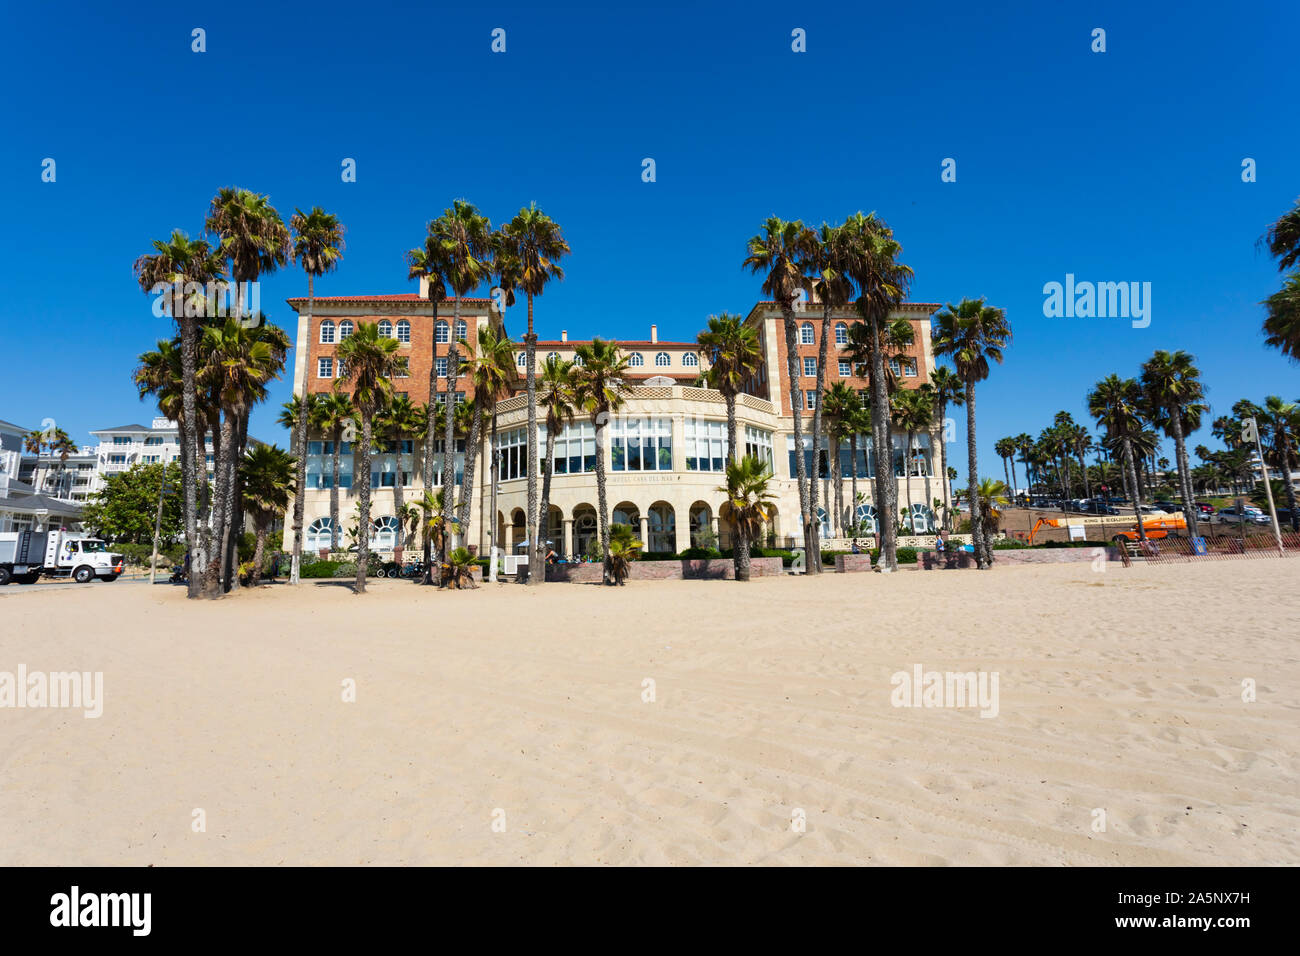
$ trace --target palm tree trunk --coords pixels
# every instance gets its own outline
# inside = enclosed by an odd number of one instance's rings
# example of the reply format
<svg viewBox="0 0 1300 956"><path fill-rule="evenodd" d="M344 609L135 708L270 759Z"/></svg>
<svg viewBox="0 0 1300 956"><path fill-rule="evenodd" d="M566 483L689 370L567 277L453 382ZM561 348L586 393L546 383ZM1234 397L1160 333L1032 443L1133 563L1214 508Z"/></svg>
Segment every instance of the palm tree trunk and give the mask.
<svg viewBox="0 0 1300 956"><path fill-rule="evenodd" d="M462 539L467 545L470 540L471 514L471 501L473 492L477 458L480 450L483 419L482 403L476 399L474 412L467 444L465 468L461 489L461 500L459 508L459 514Z"/></svg>
<svg viewBox="0 0 1300 956"><path fill-rule="evenodd" d="M1090 501L1093 497L1092 493L1090 479L1084 457L1082 451L1078 449L1077 454L1085 487L1085 495Z"/></svg>
<svg viewBox="0 0 1300 956"><path fill-rule="evenodd" d="M910 533L916 534L914 516L911 483L911 471L914 434L913 430L909 428L904 431L907 444L904 460L904 466L906 489L907 513L907 526Z"/></svg>
<svg viewBox="0 0 1300 956"><path fill-rule="evenodd" d="M293 527L294 543L291 557L290 584L295 585L300 583L301 556L303 548L305 513L307 426L307 381L309 373L306 359L303 360L304 372L298 419L295 423L294 436L294 453L297 457L295 492L293 514ZM308 272L308 286L307 329L310 337L314 304L314 275Z"/></svg>
<svg viewBox="0 0 1300 956"><path fill-rule="evenodd" d="M339 487L342 425L338 423L332 431L332 479L330 495L331 539L331 552L337 552L339 547L340 515L340 491ZM366 482L368 487L369 477L367 473Z"/></svg>
<svg viewBox="0 0 1300 956"><path fill-rule="evenodd" d="M490 538L493 552L499 550L498 529L497 494L499 478L498 428L496 411L494 406L492 418L490 479L491 483L490 532ZM491 557L494 563L496 559L495 552ZM495 573L495 562L492 569Z"/></svg>
<svg viewBox="0 0 1300 956"><path fill-rule="evenodd" d="M372 425L370 413L364 407L361 411L362 433L361 465L364 479L361 483L359 498L358 547L355 584L354 591L358 594L365 593L369 553L371 493L370 476L372 457L371 445L372 439Z"/></svg>
<svg viewBox="0 0 1300 956"><path fill-rule="evenodd" d="M1300 516L1297 512L1297 498L1292 476L1292 456L1290 434L1283 416L1279 415L1279 420L1275 425L1275 442L1280 445L1282 456L1282 471L1284 479L1284 490L1289 511L1292 531L1300 530Z"/></svg>
<svg viewBox="0 0 1300 956"><path fill-rule="evenodd" d="M804 401L802 391L799 387L799 373L794 312L788 304L782 304L787 357L787 366L793 423L793 443L795 447L795 474L800 505L800 532L809 564L812 560L808 479L802 439L802 413Z"/></svg>
<svg viewBox="0 0 1300 956"><path fill-rule="evenodd" d="M736 521L736 538L734 556L736 581L750 581L751 569L750 544L744 522Z"/></svg>
<svg viewBox="0 0 1300 956"><path fill-rule="evenodd" d="M404 477L403 445L407 433L403 422L396 430L396 472L394 486L394 514L399 523L396 535L394 560L398 562L403 561L406 542L407 544L403 475Z"/></svg>
<svg viewBox="0 0 1300 956"><path fill-rule="evenodd" d="M433 315L431 326L431 360L429 370L428 399L426 413L425 442L422 473L424 500L428 500L433 490L437 410L436 333L438 309L435 301L432 310ZM427 520L420 520L422 537L424 569L423 584L432 585L433 579L432 542Z"/></svg>
<svg viewBox="0 0 1300 956"><path fill-rule="evenodd" d="M245 409L239 412L236 418L236 447L233 454L230 472L230 493L231 505L226 563L225 587L228 592L240 589L238 570L238 546L242 538L244 522L244 513L242 491L242 478L239 466L246 451L249 412Z"/></svg>
<svg viewBox="0 0 1300 956"><path fill-rule="evenodd" d="M972 540L978 569L985 569L989 564L983 535L981 501L978 492L978 473L976 431L976 412L974 382L968 379L965 385L968 435L969 500L971 518Z"/></svg>
<svg viewBox="0 0 1300 956"><path fill-rule="evenodd" d="M597 414L596 431L596 459L599 518L599 527L603 556L603 583L609 584L613 583L612 579L609 554L609 530L604 453L605 449L604 435L607 425L608 413L604 409Z"/></svg>
<svg viewBox="0 0 1300 956"><path fill-rule="evenodd" d="M817 516L819 483L821 477L820 462L820 449L822 433L822 400L824 392L825 367L828 353L828 340L830 332L831 308L824 302L815 382L816 396L812 427L813 463L813 475L810 481L809 498L809 510L811 522L811 547L808 568L811 573L821 574L823 570L820 545L821 523Z"/></svg>
<svg viewBox="0 0 1300 956"><path fill-rule="evenodd" d="M269 530L269 524L259 520L256 527L256 541L253 560L253 568L250 578L250 587L257 587L260 582L265 550L265 544Z"/></svg>
<svg viewBox="0 0 1300 956"><path fill-rule="evenodd" d="M941 485L944 496L944 526L950 533L952 530L950 496L950 484L948 476L948 469L946 451L946 443L944 437L946 425L941 424L940 438L941 460ZM946 402L939 406L939 418L941 423L946 423Z"/></svg>
<svg viewBox="0 0 1300 956"><path fill-rule="evenodd" d="M1128 479L1132 486L1137 531L1140 540L1145 543L1147 538L1144 526L1143 516L1140 510L1141 502L1141 496L1130 438L1124 437L1123 442L1125 464Z"/></svg>
<svg viewBox="0 0 1300 956"><path fill-rule="evenodd" d="M831 466L832 476L832 482L834 489L834 512L832 524L832 535L843 538L843 516L844 512L842 467L840 460L840 451L843 443L837 435L833 442Z"/></svg>
<svg viewBox="0 0 1300 956"><path fill-rule="evenodd" d="M525 338L526 384L527 398L527 430L526 441L528 461L527 470L526 527L530 529L528 585L535 586L543 584L544 572L543 555L538 545L538 497L537 474L538 463L537 434L537 396L535 360L536 348L536 337L534 327L534 296L530 291L527 296L527 332ZM603 461L598 446L598 473L600 493L604 494ZM608 540L606 532L602 531L602 543L606 548L605 565L607 579L609 566L608 553ZM601 519L605 521L605 507L602 496Z"/></svg>
<svg viewBox="0 0 1300 956"><path fill-rule="evenodd" d="M230 458L235 444L233 423L228 411L221 424L220 447L216 461L215 476L217 486L213 496L211 539L214 547L207 557L207 566L204 572L202 591L205 598L213 599L222 596L221 575L224 553L224 538L228 518L227 507L227 477L230 466Z"/></svg>
<svg viewBox="0 0 1300 956"><path fill-rule="evenodd" d="M184 441L188 448L188 454L182 456L182 479L184 498L184 515L186 543L190 558L190 571L187 582L187 598L199 597L199 574L195 572L203 566L197 524L198 502L198 482L196 464L202 451L196 392L197 336L197 317L183 317L184 308L179 321L182 344L182 406L186 432Z"/></svg>
<svg viewBox="0 0 1300 956"><path fill-rule="evenodd" d="M734 391L728 389L723 392L726 407L727 423L727 436L728 446L727 455L728 461L738 461L736 406L736 395Z"/></svg>
<svg viewBox="0 0 1300 956"><path fill-rule="evenodd" d="M551 428L548 422L545 459L542 465L543 483L539 513L538 528L538 540L542 539L544 534L549 530L549 517L550 497L556 435L556 429ZM543 575L545 566L543 562Z"/></svg>
<svg viewBox="0 0 1300 956"><path fill-rule="evenodd" d="M851 515L850 524L855 528L855 537L859 520L858 516L857 487L857 434L855 430L850 436L851 465L850 482L851 504L850 502Z"/></svg>
<svg viewBox="0 0 1300 956"><path fill-rule="evenodd" d="M891 407L885 377L884 355L882 349L880 319L873 313L870 320L872 372L871 376L873 439L877 457L875 480L875 493L879 534L878 541L879 551L878 566L883 573L897 571L897 517L893 481L893 458L890 434Z"/></svg>
<svg viewBox="0 0 1300 956"><path fill-rule="evenodd" d="M1194 500L1190 487L1190 464L1187 455L1181 420L1181 408L1175 407L1170 410L1170 423L1175 443L1176 461L1178 471L1180 490L1185 507L1185 519L1189 536L1194 537L1198 536L1197 516L1192 504ZM1268 481L1267 467L1261 460L1263 480Z"/></svg>
<svg viewBox="0 0 1300 956"><path fill-rule="evenodd" d="M448 515L455 516L455 402L458 377L458 346L456 333L460 323L460 294L453 299L453 322L449 342L447 362L447 392L444 407L444 447L443 470L444 506L441 513L438 560L439 566L447 562L447 556L454 546L448 526Z"/></svg>

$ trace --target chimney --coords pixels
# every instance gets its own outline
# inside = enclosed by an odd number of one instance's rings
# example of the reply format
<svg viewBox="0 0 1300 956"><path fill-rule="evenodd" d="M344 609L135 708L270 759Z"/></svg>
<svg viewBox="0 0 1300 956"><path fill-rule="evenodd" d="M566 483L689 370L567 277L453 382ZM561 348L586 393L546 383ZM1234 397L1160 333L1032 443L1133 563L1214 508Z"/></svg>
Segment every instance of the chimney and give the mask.
<svg viewBox="0 0 1300 956"><path fill-rule="evenodd" d="M427 299L428 295L429 285L428 276L419 276L419 295L421 299Z"/></svg>
<svg viewBox="0 0 1300 956"><path fill-rule="evenodd" d="M567 342L567 330L561 330L561 342Z"/></svg>
<svg viewBox="0 0 1300 956"><path fill-rule="evenodd" d="M652 343L658 343L657 332L657 325L652 323L651 328L651 334L650 339Z"/></svg>

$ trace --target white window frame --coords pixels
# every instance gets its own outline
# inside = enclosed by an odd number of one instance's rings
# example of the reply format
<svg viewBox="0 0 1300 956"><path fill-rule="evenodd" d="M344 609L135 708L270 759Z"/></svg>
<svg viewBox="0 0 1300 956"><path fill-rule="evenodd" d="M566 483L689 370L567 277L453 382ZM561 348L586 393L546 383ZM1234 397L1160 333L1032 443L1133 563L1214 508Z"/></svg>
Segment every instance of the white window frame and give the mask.
<svg viewBox="0 0 1300 956"><path fill-rule="evenodd" d="M815 344L815 333L814 326L810 323L806 322L801 324L799 332L801 345L811 345Z"/></svg>
<svg viewBox="0 0 1300 956"><path fill-rule="evenodd" d="M449 343L450 325L444 321L440 320L435 324L434 331L434 338L435 344L445 344Z"/></svg>
<svg viewBox="0 0 1300 956"><path fill-rule="evenodd" d="M339 323L338 332L340 341L352 335L355 329L354 323L346 319Z"/></svg>
<svg viewBox="0 0 1300 956"><path fill-rule="evenodd" d="M334 322L329 320L323 320L320 326L319 337L320 344L334 344L336 328Z"/></svg>
<svg viewBox="0 0 1300 956"><path fill-rule="evenodd" d="M803 377L815 378L816 374L816 358L804 356L803 359Z"/></svg>
<svg viewBox="0 0 1300 956"><path fill-rule="evenodd" d="M841 322L836 324L834 329L835 339L835 344L840 347L848 344L848 327L846 323Z"/></svg>
<svg viewBox="0 0 1300 956"><path fill-rule="evenodd" d="M318 356L318 365L317 378L334 378L334 359L330 356Z"/></svg>
<svg viewBox="0 0 1300 956"><path fill-rule="evenodd" d="M378 323L378 334L382 337L389 338L393 337L393 327L391 321L384 319Z"/></svg>
<svg viewBox="0 0 1300 956"><path fill-rule="evenodd" d="M396 322L396 337L399 343L409 344L411 339L410 332L410 322L404 319Z"/></svg>
<svg viewBox="0 0 1300 956"><path fill-rule="evenodd" d="M628 363L630 367L644 367L644 356L639 352L632 352L628 358Z"/></svg>
<svg viewBox="0 0 1300 956"><path fill-rule="evenodd" d="M669 353L660 351L655 355L655 367L661 368L670 367L671 365L671 358Z"/></svg>

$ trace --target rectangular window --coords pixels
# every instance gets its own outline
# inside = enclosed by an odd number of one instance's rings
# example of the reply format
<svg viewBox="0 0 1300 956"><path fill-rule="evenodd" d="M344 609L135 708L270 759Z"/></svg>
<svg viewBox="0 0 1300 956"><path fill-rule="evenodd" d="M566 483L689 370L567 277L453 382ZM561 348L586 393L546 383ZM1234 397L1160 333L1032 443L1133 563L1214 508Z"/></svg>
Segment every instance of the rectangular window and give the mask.
<svg viewBox="0 0 1300 956"><path fill-rule="evenodd" d="M591 422L578 422L568 426L556 437L553 464L553 474L575 474L595 472L596 462L595 428ZM539 430L539 445L544 449L546 434L544 427Z"/></svg>
<svg viewBox="0 0 1300 956"><path fill-rule="evenodd" d="M404 378L409 377L409 357L403 356L397 358L396 363L397 367L396 372L396 378Z"/></svg>
<svg viewBox="0 0 1300 956"><path fill-rule="evenodd" d="M410 343L410 326L408 322L404 321L399 321L396 327L396 337L399 343Z"/></svg>
<svg viewBox="0 0 1300 956"><path fill-rule="evenodd" d="M817 394L815 390L808 390L806 393L806 407L810 410L815 409L816 406Z"/></svg>
<svg viewBox="0 0 1300 956"><path fill-rule="evenodd" d="M147 446L159 446L164 444L164 438L157 436L150 436L145 439L144 444Z"/></svg>
<svg viewBox="0 0 1300 956"><path fill-rule="evenodd" d="M917 377L917 361L913 358L909 358L904 360L903 368L905 377Z"/></svg>
<svg viewBox="0 0 1300 956"><path fill-rule="evenodd" d="M901 376L901 369L899 359L895 357L890 359L889 366L891 373L896 377Z"/></svg>
<svg viewBox="0 0 1300 956"><path fill-rule="evenodd" d="M804 357L803 362L803 373L805 377L816 377L816 359L812 357Z"/></svg>
<svg viewBox="0 0 1300 956"><path fill-rule="evenodd" d="M687 471L710 471L719 472L724 470L726 451L726 423L722 421L707 421L689 418L684 422L684 434L686 465Z"/></svg>
<svg viewBox="0 0 1300 956"><path fill-rule="evenodd" d="M329 357L318 357L318 378L329 378L333 377L333 358Z"/></svg>
<svg viewBox="0 0 1300 956"><path fill-rule="evenodd" d="M437 378L447 378L448 360L446 357L439 357L435 359L436 371Z"/></svg>
<svg viewBox="0 0 1300 956"><path fill-rule="evenodd" d="M115 436L113 439L113 444L117 446L128 445L132 444L132 438L125 436Z"/></svg>
<svg viewBox="0 0 1300 956"><path fill-rule="evenodd" d="M672 470L671 419L618 418L609 426L612 434L611 443L611 469L615 471L667 471Z"/></svg>
<svg viewBox="0 0 1300 956"><path fill-rule="evenodd" d="M522 427L499 433L497 443L499 458L500 480L507 481L527 476L527 429Z"/></svg>
<svg viewBox="0 0 1300 956"><path fill-rule="evenodd" d="M744 442L745 441L744 455L755 457L767 463L770 469L773 464L773 433L750 426L745 426Z"/></svg>
<svg viewBox="0 0 1300 956"><path fill-rule="evenodd" d="M851 371L850 362L846 360L838 360L838 369L840 377L850 377Z"/></svg>
<svg viewBox="0 0 1300 956"><path fill-rule="evenodd" d="M126 460L126 455L122 454L111 454L109 457L109 464L125 464ZM212 460L212 456L208 456L209 463Z"/></svg>

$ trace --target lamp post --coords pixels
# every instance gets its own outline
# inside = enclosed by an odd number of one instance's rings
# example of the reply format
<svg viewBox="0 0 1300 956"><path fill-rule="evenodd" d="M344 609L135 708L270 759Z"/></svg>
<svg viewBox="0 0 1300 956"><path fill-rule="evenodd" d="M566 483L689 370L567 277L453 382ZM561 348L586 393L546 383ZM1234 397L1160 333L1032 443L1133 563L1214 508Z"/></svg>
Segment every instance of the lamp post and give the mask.
<svg viewBox="0 0 1300 956"><path fill-rule="evenodd" d="M1256 418L1243 419L1241 437L1243 442L1254 442L1258 456L1261 470L1261 479L1264 486L1270 514L1272 529L1280 555L1285 551L1280 531L1266 463L1264 457ZM1241 523L1244 537L1244 514ZM1286 468L1289 472L1289 463Z"/></svg>

